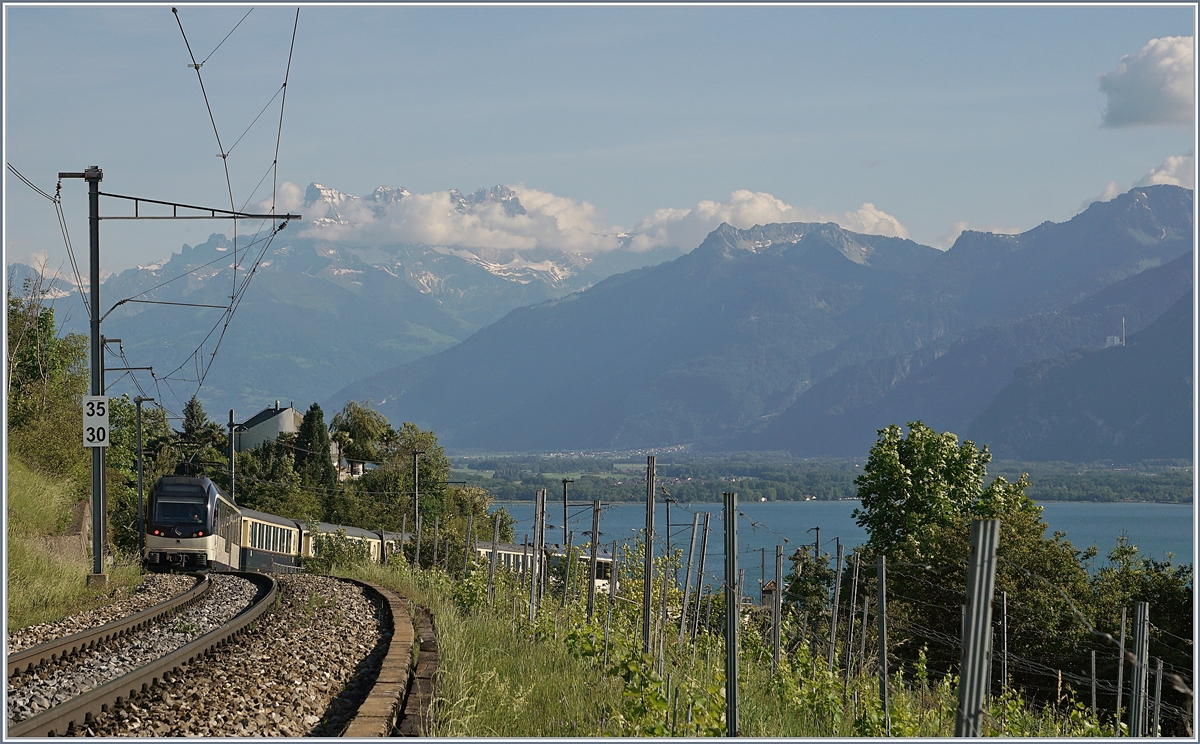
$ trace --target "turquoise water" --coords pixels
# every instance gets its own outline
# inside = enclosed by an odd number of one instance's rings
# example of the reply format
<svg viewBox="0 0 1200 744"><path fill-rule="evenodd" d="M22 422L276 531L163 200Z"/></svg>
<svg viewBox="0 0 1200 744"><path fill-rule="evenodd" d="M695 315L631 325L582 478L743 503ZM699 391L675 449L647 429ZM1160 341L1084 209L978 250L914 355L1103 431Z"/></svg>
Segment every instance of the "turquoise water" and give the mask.
<svg viewBox="0 0 1200 744"><path fill-rule="evenodd" d="M1165 561L1171 552L1174 563L1193 563L1194 513L1192 504L1048 502L1042 504L1048 537L1056 530L1065 532L1068 540L1080 549L1095 544L1101 553L1095 564L1098 568L1120 534L1125 534L1141 553ZM759 581L765 551L766 573L772 573L775 545L783 543L786 555L800 544L813 545L819 526L822 551L835 554L838 540L849 549L863 543L867 537L851 515L858 501L810 501L806 502L749 502L739 505L738 546L741 565L746 568L748 580ZM699 513L702 527L704 512L712 512L705 573L715 577L723 558L723 507L718 502L671 505L671 547L683 547L686 556L694 513ZM646 504L626 503L603 507L600 524L601 538L605 545L616 539L628 543L645 524ZM591 529L592 511L589 503L569 503L569 525L578 544L587 540L583 533ZM529 501L502 504L517 521L514 529L518 543L533 527L533 502ZM549 524L547 543L562 542L563 504L551 497L548 504ZM666 518L666 505L660 503L656 505L656 531L661 535Z"/></svg>

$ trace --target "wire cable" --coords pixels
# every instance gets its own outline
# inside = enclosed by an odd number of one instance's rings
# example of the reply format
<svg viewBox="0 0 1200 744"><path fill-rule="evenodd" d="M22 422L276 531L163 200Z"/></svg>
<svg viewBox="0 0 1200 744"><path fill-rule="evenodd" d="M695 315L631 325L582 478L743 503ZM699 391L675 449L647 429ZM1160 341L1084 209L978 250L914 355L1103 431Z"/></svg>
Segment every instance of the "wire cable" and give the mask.
<svg viewBox="0 0 1200 744"><path fill-rule="evenodd" d="M223 39L218 44L200 64L201 66L206 63L233 33L250 14L255 9L252 7Z"/></svg>

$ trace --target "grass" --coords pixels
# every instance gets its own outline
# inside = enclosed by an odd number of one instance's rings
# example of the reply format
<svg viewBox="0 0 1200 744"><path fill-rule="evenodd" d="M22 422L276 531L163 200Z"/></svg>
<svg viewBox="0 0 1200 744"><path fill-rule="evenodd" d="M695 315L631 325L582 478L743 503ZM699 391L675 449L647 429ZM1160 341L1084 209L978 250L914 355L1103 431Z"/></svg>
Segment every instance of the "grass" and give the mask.
<svg viewBox="0 0 1200 744"><path fill-rule="evenodd" d="M7 619L10 630L53 621L106 604L116 589L135 586L142 580L138 566L119 563L109 569L109 587L105 590L87 588L86 576L91 570L90 560L69 557L56 550L44 538L62 535L70 524L78 492L73 483L51 478L28 467L10 455L7 476L7 536L8 540Z"/></svg>
<svg viewBox="0 0 1200 744"><path fill-rule="evenodd" d="M484 566L455 579L440 571L411 571L404 567L371 565L339 569L344 573L384 585L434 612L441 651L434 736L518 738L584 736L708 736L724 734L724 645L718 633L701 633L696 647L674 643L675 631L667 631L662 673L653 658L641 655L638 611L619 602L613 615L607 659L603 655L603 627L607 602L598 601L596 619L588 623L580 601L570 601L564 611L551 591L533 627L528 622L528 595L514 587L509 575L497 572L496 600L486 602ZM847 682L828 672L823 652L812 656L805 647L785 656L779 672L774 675L765 636L750 620L742 633L739 666L739 724L742 735L753 737L948 737L953 735L958 682L952 677L928 680L920 663L915 678L892 677L888 716L880 710L878 678L869 670ZM986 734L1023 737L1112 736L1079 704L1036 710L1015 693L992 702L985 713Z"/></svg>
<svg viewBox="0 0 1200 744"><path fill-rule="evenodd" d="M581 736L604 732L615 736L610 713L621 705L620 681L603 676L591 663L572 654L563 641L538 637L526 632L519 618L514 632L511 595L500 591L490 611L484 606L476 612L463 612L455 600L451 579L434 571L412 572L402 568L373 566L351 568L350 575L388 587L433 611L441 652L437 697L440 711L433 735L457 737L470 736L504 737Z"/></svg>

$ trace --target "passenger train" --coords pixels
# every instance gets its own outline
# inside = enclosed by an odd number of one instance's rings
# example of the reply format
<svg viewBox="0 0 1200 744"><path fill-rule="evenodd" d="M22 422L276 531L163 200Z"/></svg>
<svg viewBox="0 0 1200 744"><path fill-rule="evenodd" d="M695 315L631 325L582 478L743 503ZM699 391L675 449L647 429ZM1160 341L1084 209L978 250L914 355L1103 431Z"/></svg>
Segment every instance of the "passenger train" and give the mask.
<svg viewBox="0 0 1200 744"><path fill-rule="evenodd" d="M150 494L144 540L144 560L147 567L157 571L255 570L260 571L300 571L302 558L314 556L313 536L317 532L330 534L342 531L348 539L364 542L373 561L383 561L400 546L401 534L318 522L313 530L304 522L237 506L222 490L206 477L164 476L155 483Z"/></svg>
<svg viewBox="0 0 1200 744"><path fill-rule="evenodd" d="M164 476L155 481L150 494L145 526L143 560L149 570L194 572L233 570L269 572L296 572L302 570L302 559L315 556L314 535L342 533L349 539L364 542L371 560L384 563L410 536L399 533L322 523L312 528L305 522L237 506L222 490L207 477ZM499 567L524 574L533 559L532 546L476 541L473 549L479 560L490 561L494 551ZM613 560L607 549L598 548L596 586L599 591L607 591ZM545 555L550 566L559 563L567 554L561 545L548 545ZM580 554L576 558L586 565L588 555Z"/></svg>

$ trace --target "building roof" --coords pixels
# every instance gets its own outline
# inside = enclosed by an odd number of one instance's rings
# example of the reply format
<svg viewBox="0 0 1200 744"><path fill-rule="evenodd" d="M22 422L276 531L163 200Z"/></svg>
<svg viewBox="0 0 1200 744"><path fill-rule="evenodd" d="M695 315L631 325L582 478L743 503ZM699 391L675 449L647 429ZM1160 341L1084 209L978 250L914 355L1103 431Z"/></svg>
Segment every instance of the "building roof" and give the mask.
<svg viewBox="0 0 1200 744"><path fill-rule="evenodd" d="M245 429L251 428L267 421L277 416L286 411L294 411L298 414L300 413L290 406L284 408L277 405L274 407L268 407L264 409L239 425Z"/></svg>

